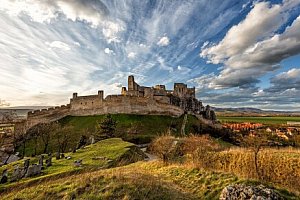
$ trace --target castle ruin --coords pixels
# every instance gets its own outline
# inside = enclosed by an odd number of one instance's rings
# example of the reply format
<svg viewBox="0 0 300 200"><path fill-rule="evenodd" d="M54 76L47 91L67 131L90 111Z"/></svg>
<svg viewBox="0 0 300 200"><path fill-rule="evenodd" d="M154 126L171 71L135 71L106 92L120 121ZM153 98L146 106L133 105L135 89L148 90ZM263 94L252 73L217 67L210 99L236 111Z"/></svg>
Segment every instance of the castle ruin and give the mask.
<svg viewBox="0 0 300 200"><path fill-rule="evenodd" d="M96 95L80 96L76 93L73 93L73 96L70 100L70 104L65 105L58 107L34 111L28 113L27 119L29 126L33 126L39 123L45 123L55 121L69 115L74 116L82 116L108 114L117 114L121 113L128 114L155 115L162 115L179 116L185 113L198 114L207 119L213 120L214 113L209 106L204 107L201 102L195 96L195 87L189 89L185 83L175 83L173 90L166 90L165 85L157 85L153 87L149 87L141 86L134 81L134 76L128 76L128 87L122 87L121 94L117 95L109 95L104 98L104 93L101 89Z"/></svg>

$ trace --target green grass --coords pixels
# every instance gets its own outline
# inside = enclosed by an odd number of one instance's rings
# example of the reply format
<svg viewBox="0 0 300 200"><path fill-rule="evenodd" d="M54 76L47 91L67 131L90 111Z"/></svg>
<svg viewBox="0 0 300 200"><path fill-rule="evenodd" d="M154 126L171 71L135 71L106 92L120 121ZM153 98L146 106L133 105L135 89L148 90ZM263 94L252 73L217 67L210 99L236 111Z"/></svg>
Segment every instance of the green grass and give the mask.
<svg viewBox="0 0 300 200"><path fill-rule="evenodd" d="M6 199L70 199L74 198L79 199L164 199L210 199L219 199L219 195L223 188L230 184L239 183L247 183L253 185L259 184L258 182L242 180L231 174L204 171L200 169L196 169L192 166L172 164L173 165L165 165L157 161L155 162L140 162L122 167L97 171L83 174L75 175L34 185L17 191L12 191L2 197ZM278 191L282 194L284 194L286 199L295 199L297 198L285 191Z"/></svg>
<svg viewBox="0 0 300 200"><path fill-rule="evenodd" d="M177 117L153 115L136 115L120 114L116 114L111 116L117 121L116 133L116 137L119 137L126 141L138 144L147 143L151 142L156 136L163 134L170 128L172 129L172 133L176 136L179 136L182 123L184 117ZM68 116L60 120L59 123L65 126L72 126L72 133L68 137L67 151L72 151L76 146L79 141L81 136L85 135L88 137L98 131L96 128L100 121L104 119L105 115L99 115L97 116ZM186 127L186 133L193 133L192 125L199 123L196 117L189 115ZM35 144L33 139L30 139L26 145L26 155L29 156L34 155L34 150ZM57 138L53 135L50 140L50 143L48 148L48 152L58 152L57 145ZM43 149L44 145L40 137L37 143L37 154L43 153ZM20 146L17 151L22 152L22 147Z"/></svg>
<svg viewBox="0 0 300 200"><path fill-rule="evenodd" d="M237 123L245 122L260 123L268 125L271 124L287 124L287 121L298 122L300 122L300 117L263 117L233 117L221 116L217 118L222 122L239 122Z"/></svg>
<svg viewBox="0 0 300 200"><path fill-rule="evenodd" d="M129 156L125 154L128 154L134 146L132 143L126 142L118 138L114 138L110 139L107 139L78 150L74 153L66 153L65 156L71 156L71 159L61 159L57 160L53 156L53 166L49 167L42 171L42 175L31 178L24 178L17 182L9 183L0 186L0 190L3 190L14 187L17 185L28 183L39 180L65 174L69 174L73 172L83 171L90 170L94 170L107 167L115 166L123 163L116 163L119 162L126 162L120 158L127 156ZM13 171L15 165L23 166L24 160L25 159L0 167L0 173L5 169L9 169L9 178ZM81 167L74 167L74 161L81 159L83 164ZM30 158L32 163L36 163L38 162L37 158Z"/></svg>

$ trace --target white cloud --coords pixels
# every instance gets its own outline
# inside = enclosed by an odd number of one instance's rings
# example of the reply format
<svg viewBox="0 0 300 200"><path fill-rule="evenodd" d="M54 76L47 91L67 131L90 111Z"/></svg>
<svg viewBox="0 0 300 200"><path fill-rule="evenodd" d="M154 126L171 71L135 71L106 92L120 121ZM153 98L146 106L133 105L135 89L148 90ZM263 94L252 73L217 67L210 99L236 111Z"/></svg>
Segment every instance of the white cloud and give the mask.
<svg viewBox="0 0 300 200"><path fill-rule="evenodd" d="M102 32L106 39L107 39L108 43L114 42L117 43L121 42L120 38L119 37L119 33L125 30L124 25L123 27L120 23L110 22L112 21L108 21L104 23L103 22L103 27Z"/></svg>
<svg viewBox="0 0 300 200"><path fill-rule="evenodd" d="M85 22L93 28L102 28L102 32L108 43L115 42L121 42L120 38L119 33L125 30L124 23L121 21L114 21L108 18L108 8L101 1L87 0L59 0L55 1L25 0L4 0L1 3L0 10L5 11L9 14L13 16L17 16L23 14L28 15L31 19L33 21L41 23L45 22L49 23L57 19L63 14L65 18L74 22L79 21Z"/></svg>
<svg viewBox="0 0 300 200"><path fill-rule="evenodd" d="M132 52L128 53L127 57L131 59L132 59L136 57L136 53Z"/></svg>
<svg viewBox="0 0 300 200"><path fill-rule="evenodd" d="M300 81L300 69L294 68L286 72L282 72L281 74L277 75L275 79L284 79L289 80L298 78Z"/></svg>
<svg viewBox="0 0 300 200"><path fill-rule="evenodd" d="M159 56L158 55L157 61L159 65L159 67L163 70L170 71L168 72L173 72L174 71L172 67L171 66L167 66L169 65L165 62L165 59Z"/></svg>
<svg viewBox="0 0 300 200"><path fill-rule="evenodd" d="M73 44L79 47L81 47L81 44L78 42L73 42Z"/></svg>
<svg viewBox="0 0 300 200"><path fill-rule="evenodd" d="M192 70L190 68L182 66L178 65L180 66L177 66L177 70L180 71L181 74L186 74L190 72Z"/></svg>
<svg viewBox="0 0 300 200"><path fill-rule="evenodd" d="M71 49L69 45L63 42L59 41L54 41L50 43L48 42L45 43L51 48L56 49L61 49L67 51L69 51Z"/></svg>
<svg viewBox="0 0 300 200"><path fill-rule="evenodd" d="M10 106L10 103L9 103L4 100L1 100L0 98L0 107L3 107Z"/></svg>
<svg viewBox="0 0 300 200"><path fill-rule="evenodd" d="M57 16L56 10L57 10L56 6L49 1L26 0L20 0L16 1L12 0L2 0L1 3L0 10L5 11L12 16L17 16L23 13L28 15L29 16L30 16L33 21L42 23L43 22L50 22L51 20L56 18Z"/></svg>
<svg viewBox="0 0 300 200"><path fill-rule="evenodd" d="M291 6L296 4L297 0L286 0L283 4L279 4L271 5L270 2L259 2L254 5L254 7L242 22L237 25L233 26L227 33L223 40L217 44L207 48L203 49L200 55L209 59L209 61L215 64L223 63L227 59L246 50L257 42L265 38L272 36L276 30L282 26L282 24L286 22L288 18L288 11L292 8ZM299 0L297 4L300 4ZM294 4L290 3L294 2Z"/></svg>
<svg viewBox="0 0 300 200"><path fill-rule="evenodd" d="M166 36L162 37L161 37L159 41L158 40L157 45L162 46L168 46L170 43L169 38Z"/></svg>
<svg viewBox="0 0 300 200"><path fill-rule="evenodd" d="M294 68L286 72L283 72L270 79L271 86L270 87L266 89L266 91L273 92L280 92L293 93L298 92L296 93L300 94L300 69Z"/></svg>
<svg viewBox="0 0 300 200"><path fill-rule="evenodd" d="M114 52L114 51L108 48L105 48L104 51L106 54L113 54Z"/></svg>
<svg viewBox="0 0 300 200"><path fill-rule="evenodd" d="M211 81L210 87L217 89L236 87L254 87L258 82L259 77L269 72L274 71L280 68L279 63L284 59L297 54L300 53L300 16L293 22L291 26L286 28L282 34L274 34L286 21L288 17L288 11L300 2L295 0L286 0L281 4L271 5L267 2L258 2L243 21L229 30L224 38L217 44L203 46L202 50L200 55L208 59L209 62L216 64L223 64L224 66L219 75L214 77Z"/></svg>

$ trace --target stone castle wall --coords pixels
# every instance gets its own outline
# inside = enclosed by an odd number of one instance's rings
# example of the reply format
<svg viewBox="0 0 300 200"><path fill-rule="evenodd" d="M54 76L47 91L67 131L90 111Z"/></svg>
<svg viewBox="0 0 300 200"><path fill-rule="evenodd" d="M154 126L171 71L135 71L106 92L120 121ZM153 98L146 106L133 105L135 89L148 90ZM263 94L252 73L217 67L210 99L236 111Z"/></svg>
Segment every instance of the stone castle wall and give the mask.
<svg viewBox="0 0 300 200"><path fill-rule="evenodd" d="M42 123L47 123L59 120L60 119L69 115L74 116L103 115L102 114L116 114L120 113L125 114L157 115L161 115L180 116L185 112L182 109L176 106L165 103L160 102L154 99L141 97L131 96L113 95L109 95L104 99L103 99L97 95L92 95L90 96L82 96L74 98L70 100L70 104L59 107L45 109L33 111L28 113L27 120L28 127L31 127L37 124Z"/></svg>
<svg viewBox="0 0 300 200"><path fill-rule="evenodd" d="M56 121L70 114L70 104L66 104L68 105L63 105L59 107L57 107L45 109L33 111L28 113L27 118L27 126L30 127L40 123L47 123L51 122Z"/></svg>
<svg viewBox="0 0 300 200"><path fill-rule="evenodd" d="M110 113L113 114L121 113L128 114L145 114L149 115L153 114L160 115L165 115L180 116L184 111L180 108L169 104L159 103L156 100L148 98L132 96L113 95L109 95L103 100L102 100L100 104L96 106L90 103L90 101L84 100L75 104L71 104L70 115L74 116L97 115ZM86 105L90 107L84 107L81 105ZM79 99L77 100L71 100L74 101L80 101Z"/></svg>
<svg viewBox="0 0 300 200"><path fill-rule="evenodd" d="M122 113L127 114L158 115L162 115L179 116L186 112L198 114L205 111L201 101L197 100L195 97L195 88L188 88L186 84L182 83L174 83L174 90L166 90L165 85L158 85L151 87L141 86L135 82L133 76L128 76L128 90L124 87L122 87L121 95L108 95L104 100L104 92L100 89L97 95L80 96L76 93L73 93L73 97L68 105L64 106L40 110L28 113L28 125L33 126L39 123L46 123L58 120L68 115L77 116L98 115L111 113L112 114ZM208 108L205 113L210 119L210 111Z"/></svg>

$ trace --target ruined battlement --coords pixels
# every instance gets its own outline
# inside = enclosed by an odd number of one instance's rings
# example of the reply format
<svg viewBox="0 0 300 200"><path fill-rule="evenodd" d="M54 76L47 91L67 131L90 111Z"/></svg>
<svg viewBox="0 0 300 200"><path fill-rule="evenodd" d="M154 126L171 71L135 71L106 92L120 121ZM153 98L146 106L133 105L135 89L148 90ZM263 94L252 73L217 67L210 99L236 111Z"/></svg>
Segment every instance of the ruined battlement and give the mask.
<svg viewBox="0 0 300 200"><path fill-rule="evenodd" d="M39 123L46 123L59 120L60 119L68 115L71 107L70 103L66 105L63 105L46 109L37 110L30 112L28 112L27 117L27 122L29 127Z"/></svg>
<svg viewBox="0 0 300 200"><path fill-rule="evenodd" d="M179 116L186 112L198 114L204 113L205 115L210 116L211 110L209 109L205 109L201 101L195 98L195 87L189 89L185 83L175 83L173 90L167 90L165 85L156 85L152 87L141 86L136 83L133 76L128 76L128 87L122 87L121 94L113 95L109 95L104 98L104 91L100 89L96 95L80 96L75 92L70 100L70 104L64 105L57 107L33 111L28 113L28 123L32 125L43 122L49 122L58 120L68 115L76 116L97 115L105 114L109 113L113 114L122 113L128 114L163 115Z"/></svg>
<svg viewBox="0 0 300 200"><path fill-rule="evenodd" d="M27 115L31 117L33 117L37 116L37 117L42 115L47 114L54 112L58 112L63 110L68 109L70 108L70 104L66 104L68 105L64 105L53 107L52 107L45 109L36 110L28 112L28 114Z"/></svg>

